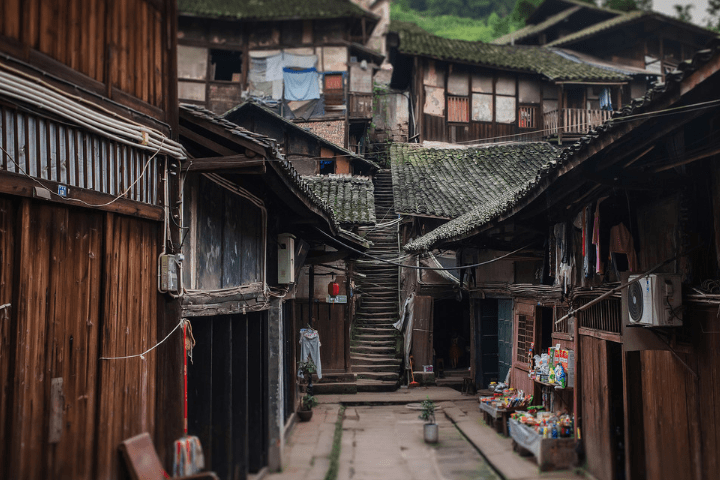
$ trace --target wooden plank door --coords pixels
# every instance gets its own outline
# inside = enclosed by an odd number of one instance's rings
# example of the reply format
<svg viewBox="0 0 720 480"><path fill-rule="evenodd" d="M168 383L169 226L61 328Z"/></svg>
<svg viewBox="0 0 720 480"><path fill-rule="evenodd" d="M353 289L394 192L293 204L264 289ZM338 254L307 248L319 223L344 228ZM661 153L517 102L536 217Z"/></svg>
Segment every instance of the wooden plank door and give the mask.
<svg viewBox="0 0 720 480"><path fill-rule="evenodd" d="M429 296L416 296L414 307L413 336L412 347L411 352L414 358L414 367L415 371L419 371L423 365L429 365L433 364L433 299Z"/></svg>
<svg viewBox="0 0 720 480"><path fill-rule="evenodd" d="M486 300L479 300L475 309L475 314L476 330L478 334L476 337L476 359L477 365L476 382L482 388L486 388L490 382L498 379L498 304L497 300L491 299Z"/></svg>
<svg viewBox="0 0 720 480"><path fill-rule="evenodd" d="M512 299L497 299L498 307L498 315L497 319L498 323L498 381L505 381L512 365L513 341L513 324Z"/></svg>

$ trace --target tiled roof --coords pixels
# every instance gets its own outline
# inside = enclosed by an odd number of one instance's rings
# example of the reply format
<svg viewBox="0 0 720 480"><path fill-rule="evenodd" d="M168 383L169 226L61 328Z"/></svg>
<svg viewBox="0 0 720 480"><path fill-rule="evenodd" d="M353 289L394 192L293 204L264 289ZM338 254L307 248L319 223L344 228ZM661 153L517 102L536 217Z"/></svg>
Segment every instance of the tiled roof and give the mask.
<svg viewBox="0 0 720 480"><path fill-rule="evenodd" d="M545 178L556 172L561 167L581 157L595 144L611 133L623 123L617 121L630 116L652 111L657 103L668 96L677 92L682 81L709 61L716 55L720 54L720 38L715 38L711 43L710 48L696 52L692 59L681 62L678 69L666 75L666 83L659 83L646 92L645 96L634 100L615 113L613 117L571 146L563 150L556 161L539 170L535 181L509 198L502 201L479 205L465 214L444 224L440 227L407 244L404 248L409 251L429 250L441 242L455 240L472 233L476 229L504 214L508 214L523 200L541 192L540 180Z"/></svg>
<svg viewBox="0 0 720 480"><path fill-rule="evenodd" d="M347 158L352 162L356 161L361 162L374 169L380 169L378 164L362 156L345 149L305 128L303 124L297 124L277 114L271 110L249 100L224 113L223 117L230 118L246 109L254 109L269 116L293 129L304 134L312 137L319 141L326 146L339 151L341 155Z"/></svg>
<svg viewBox="0 0 720 480"><path fill-rule="evenodd" d="M593 36L604 31L629 24L637 20L644 18L654 18L660 21L678 24L689 29L695 30L699 32L706 31L709 38L717 34L698 26L652 11L648 11L636 10L593 25L569 35L560 38L547 44L546 47L569 45Z"/></svg>
<svg viewBox="0 0 720 480"><path fill-rule="evenodd" d="M327 215L332 224L337 228L339 228L337 219L332 208L312 190L309 184L305 182L289 161L284 159L281 154L276 153L276 158L271 159L270 165L288 179L298 193L306 197L312 203ZM199 119L221 126L229 132L246 140L250 140L259 145L266 147L271 147L276 150L274 141L268 137L263 135L254 133L229 121L206 109L195 105L181 104L180 109L190 113Z"/></svg>
<svg viewBox="0 0 720 480"><path fill-rule="evenodd" d="M178 11L182 14L204 17L249 20L314 19L350 17L376 17L375 15L361 8L349 0L178 0Z"/></svg>
<svg viewBox="0 0 720 480"><path fill-rule="evenodd" d="M253 132L227 120L224 118L204 108L193 104L180 104L178 108L198 118L201 118L209 122L220 126L224 128L229 132L234 135L250 141L262 147L276 149L277 145L275 140L265 135Z"/></svg>
<svg viewBox="0 0 720 480"><path fill-rule="evenodd" d="M545 20L535 25L529 25L500 37L492 41L491 43L500 45L505 44L509 44L540 33L553 26L565 20L583 8L580 6L574 6L549 17Z"/></svg>
<svg viewBox="0 0 720 480"><path fill-rule="evenodd" d="M561 150L546 143L532 143L461 149L445 149L425 148L410 144L394 144L390 148L395 210L399 214L429 216L450 219L458 217L479 204L488 204L515 194L534 180L537 170L557 158Z"/></svg>
<svg viewBox="0 0 720 480"><path fill-rule="evenodd" d="M313 192L332 208L339 223L343 224L366 225L374 225L376 221L374 203L374 187L372 181L369 177L355 177L340 175L319 175L317 176L304 176L303 180L308 183Z"/></svg>
<svg viewBox="0 0 720 480"><path fill-rule="evenodd" d="M544 47L520 45L498 45L481 42L448 39L435 36L418 28L403 28L406 24L396 22L391 25L391 30L397 32L400 40L398 51L403 54L429 57L444 60L464 62L505 69L529 72L542 75L551 80L558 81L628 81L629 77L621 74L568 60Z"/></svg>

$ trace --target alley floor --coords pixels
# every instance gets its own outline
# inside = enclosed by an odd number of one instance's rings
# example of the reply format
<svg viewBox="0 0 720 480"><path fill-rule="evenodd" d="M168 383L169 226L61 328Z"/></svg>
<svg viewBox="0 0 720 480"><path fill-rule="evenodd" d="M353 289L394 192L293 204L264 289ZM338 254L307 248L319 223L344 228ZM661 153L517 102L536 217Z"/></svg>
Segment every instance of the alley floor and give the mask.
<svg viewBox="0 0 720 480"><path fill-rule="evenodd" d="M341 439L336 478L340 480L367 480L382 479L405 480L524 479L563 480L581 479L585 477L573 471L550 472L540 474L532 458L522 457L512 451L511 440L500 436L482 422L476 397L464 396L449 388L431 387L387 393L378 393L361 400L355 396L320 396L321 404L315 408L312 421L304 423L296 423L288 436L283 459L283 471L264 477L275 480L324 480L330 468L334 434L339 413L343 410ZM418 418L418 402L427 397L433 399L439 407L437 414L440 442L436 445L426 445L423 440L423 421Z"/></svg>

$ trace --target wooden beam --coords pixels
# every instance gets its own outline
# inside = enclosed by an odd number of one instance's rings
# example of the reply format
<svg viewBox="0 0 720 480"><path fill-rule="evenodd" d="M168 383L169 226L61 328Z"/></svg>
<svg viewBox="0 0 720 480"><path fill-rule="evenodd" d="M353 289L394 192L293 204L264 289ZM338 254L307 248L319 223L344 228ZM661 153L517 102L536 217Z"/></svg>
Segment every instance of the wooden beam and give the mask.
<svg viewBox="0 0 720 480"><path fill-rule="evenodd" d="M216 152L221 155L228 156L237 155L237 151L228 148L213 141L186 127L181 125L179 129L180 136L183 136L192 141L206 148Z"/></svg>
<svg viewBox="0 0 720 480"><path fill-rule="evenodd" d="M622 335L617 333L606 332L583 327L580 327L578 333L582 336L588 336L600 339L617 343L623 343ZM576 322L578 321L576 318Z"/></svg>
<svg viewBox="0 0 720 480"><path fill-rule="evenodd" d="M183 170L191 172L202 172L222 170L235 171L238 173L247 173L248 168L255 173L263 173L265 170L265 160L262 158L251 159L241 154L239 155L231 155L219 157L212 157L194 158L184 164ZM261 167L259 170L257 167Z"/></svg>
<svg viewBox="0 0 720 480"><path fill-rule="evenodd" d="M159 221L163 219L163 207L138 202L124 198L120 198L108 205L104 205L115 199L116 196L71 186L69 190L68 200L52 194L47 201L70 206L83 207L112 212ZM35 197L35 187L41 188L36 182L27 177L9 172L1 172L0 177L0 193L4 193L31 198ZM41 183L50 191L57 192L60 183L43 179ZM83 204L82 202L92 205L103 205L94 207Z"/></svg>
<svg viewBox="0 0 720 480"><path fill-rule="evenodd" d="M198 117L181 109L181 113L180 117L182 121L190 122L195 125L213 134L221 137L235 144L240 145L246 149L251 150L265 157L267 154L266 148L250 140L244 138L238 135L234 135L224 127L213 123L209 120L203 120L200 125L197 120L202 120L202 117ZM182 125L180 128L182 133L183 127Z"/></svg>

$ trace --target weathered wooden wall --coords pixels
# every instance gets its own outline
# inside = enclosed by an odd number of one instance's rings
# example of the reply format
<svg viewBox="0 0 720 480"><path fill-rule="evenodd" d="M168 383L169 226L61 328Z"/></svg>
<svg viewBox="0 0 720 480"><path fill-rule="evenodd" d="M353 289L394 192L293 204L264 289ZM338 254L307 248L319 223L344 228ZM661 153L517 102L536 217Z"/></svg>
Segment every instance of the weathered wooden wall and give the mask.
<svg viewBox="0 0 720 480"><path fill-rule="evenodd" d="M612 480L613 476L613 458L610 446L610 413L608 379L608 362L606 341L588 336L580 336L580 349L582 357L580 362L582 414L581 425L589 471L599 480Z"/></svg>
<svg viewBox="0 0 720 480"><path fill-rule="evenodd" d="M322 372L344 372L348 366L346 359L346 344L349 338L349 324L347 312L347 304L331 304L323 302L316 302L314 306L313 316L314 320L313 326L319 333L322 345L320 349ZM309 304L307 300L297 300L296 312L299 316L302 328L306 328L309 312L308 308Z"/></svg>
<svg viewBox="0 0 720 480"><path fill-rule="evenodd" d="M174 53L172 32L174 23L167 16L175 11L172 3L161 0L121 0L110 2L103 0L5 0L0 5L0 36L0 46L7 44L5 50L25 48L44 54L46 59L32 57L33 63L43 62L45 67L61 64L84 75L87 79L86 86L106 85L108 96L113 97L112 90L116 89L167 112L174 107L174 98L167 98L173 75ZM54 69L53 74L64 76L62 72Z"/></svg>
<svg viewBox="0 0 720 480"><path fill-rule="evenodd" d="M110 214L46 204L26 199L17 201L3 196L0 200L0 253L2 260L0 291L3 301L13 303L0 331L0 392L0 435L4 440L0 453L0 477L31 479L58 478L89 479L119 479L117 447L121 440L144 431L154 433L156 369L155 355L151 353L143 359L100 361L99 357L140 353L155 344L157 323L156 290L157 227L154 223Z"/></svg>
<svg viewBox="0 0 720 480"><path fill-rule="evenodd" d="M686 313L684 321L693 323L693 353L679 353L680 358L699 375L697 380L670 351L640 351L642 379L642 409L645 443L645 469L648 478L684 478L697 480L715 477L720 466L720 414L717 407L720 396L720 341L716 308L700 309L691 308Z"/></svg>

